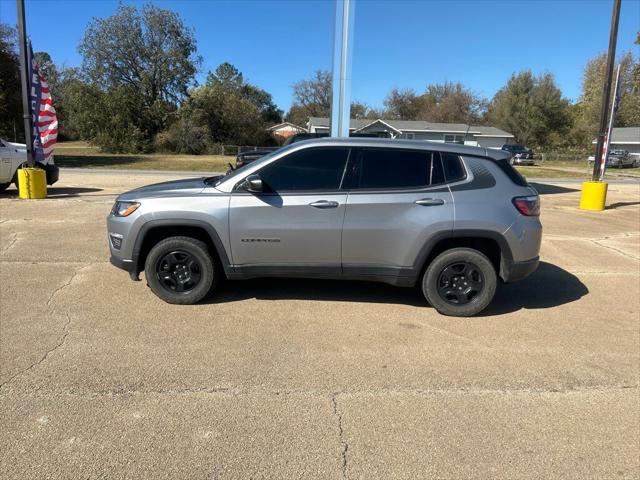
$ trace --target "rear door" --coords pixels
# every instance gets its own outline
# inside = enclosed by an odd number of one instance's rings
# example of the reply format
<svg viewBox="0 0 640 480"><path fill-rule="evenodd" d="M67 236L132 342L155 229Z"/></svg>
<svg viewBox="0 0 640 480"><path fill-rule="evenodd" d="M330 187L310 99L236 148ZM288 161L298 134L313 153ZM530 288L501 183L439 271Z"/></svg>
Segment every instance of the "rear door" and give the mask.
<svg viewBox="0 0 640 480"><path fill-rule="evenodd" d="M349 193L343 229L342 248L343 272L348 275L414 276L414 264L423 246L434 234L451 231L453 227L454 209L452 196L444 180L443 166L438 152L390 148L361 148L353 152L350 164Z"/></svg>
<svg viewBox="0 0 640 480"><path fill-rule="evenodd" d="M294 152L266 166L257 172L265 187L265 193L253 194L239 189L232 193L230 204L230 229L233 263L246 272L277 274L307 273L340 274L341 230L344 217L347 194L341 188L350 149L341 147L313 147Z"/></svg>

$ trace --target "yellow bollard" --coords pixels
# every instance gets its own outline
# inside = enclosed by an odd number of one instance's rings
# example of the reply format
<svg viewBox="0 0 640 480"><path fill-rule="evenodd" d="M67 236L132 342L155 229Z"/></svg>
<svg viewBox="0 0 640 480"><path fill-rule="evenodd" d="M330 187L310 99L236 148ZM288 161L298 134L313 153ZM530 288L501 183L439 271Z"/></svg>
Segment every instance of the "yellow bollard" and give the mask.
<svg viewBox="0 0 640 480"><path fill-rule="evenodd" d="M47 197L46 174L45 170L37 168L20 168L18 172L19 198L26 199L42 199Z"/></svg>
<svg viewBox="0 0 640 480"><path fill-rule="evenodd" d="M584 210L597 211L603 211L605 208L608 184L606 182L593 181L589 182L585 182L581 185L583 186L580 203L580 208Z"/></svg>

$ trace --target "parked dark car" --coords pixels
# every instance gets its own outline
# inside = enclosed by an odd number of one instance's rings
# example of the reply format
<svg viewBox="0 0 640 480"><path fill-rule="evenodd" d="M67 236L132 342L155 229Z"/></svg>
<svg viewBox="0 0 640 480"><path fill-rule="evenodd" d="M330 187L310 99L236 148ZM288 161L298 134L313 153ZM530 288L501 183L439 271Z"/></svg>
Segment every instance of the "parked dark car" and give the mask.
<svg viewBox="0 0 640 480"><path fill-rule="evenodd" d="M525 146L521 145L516 145L504 144L501 149L510 153L511 155L511 165L534 165L534 154L533 150Z"/></svg>
<svg viewBox="0 0 640 480"><path fill-rule="evenodd" d="M276 149L274 148L266 148L260 149L247 151L239 153L236 157L235 168L239 168L260 158L270 153Z"/></svg>
<svg viewBox="0 0 640 480"><path fill-rule="evenodd" d="M632 157L627 150L619 149L613 149L609 154L607 161L607 166L609 167L616 168L635 167L639 164L638 160ZM591 155L588 159L588 163L592 165L595 160L595 157Z"/></svg>

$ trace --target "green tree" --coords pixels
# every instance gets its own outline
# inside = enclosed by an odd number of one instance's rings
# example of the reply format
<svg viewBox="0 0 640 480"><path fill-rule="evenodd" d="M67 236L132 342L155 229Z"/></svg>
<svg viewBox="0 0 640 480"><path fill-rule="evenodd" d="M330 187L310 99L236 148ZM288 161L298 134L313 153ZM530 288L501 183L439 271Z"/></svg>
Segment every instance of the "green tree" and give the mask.
<svg viewBox="0 0 640 480"><path fill-rule="evenodd" d="M552 75L548 73L535 77L531 71L525 71L512 75L507 84L497 92L491 102L487 115L489 123L513 133L518 142L538 147L547 147L552 140L557 140L559 132L564 131L568 126L570 105L556 85Z"/></svg>
<svg viewBox="0 0 640 480"><path fill-rule="evenodd" d="M601 54L589 60L585 66L583 76L581 94L577 103L571 135L573 143L583 148L589 148L592 140L596 137L600 118L603 88L606 72L606 54ZM620 66L620 88L621 99L615 125L619 127L640 125L640 91L635 80L635 76L638 66L631 53L627 52L621 55L615 64ZM612 100L614 94L612 87Z"/></svg>
<svg viewBox="0 0 640 480"><path fill-rule="evenodd" d="M246 99L255 105L259 112L259 115L266 124L272 124L282 122L282 111L277 108L273 101L272 95L260 88L245 81L243 74L233 65L226 61L218 66L214 72L209 72L207 76L207 80L206 84L210 86L218 86Z"/></svg>
<svg viewBox="0 0 640 480"><path fill-rule="evenodd" d="M186 27L176 13L147 4L139 10L135 7L120 4L115 14L103 19L93 19L87 28L78 50L83 55L82 70L90 82L106 94L103 105L116 109L117 117L123 120L122 127L130 130L120 132L114 136L131 139L128 144L143 150L148 148L157 132L164 128L179 102L185 98L201 60L196 54L196 42L192 31ZM94 140L103 147L113 150L113 142L107 140L108 135L98 135ZM122 103L118 106L112 102L116 99ZM127 108L135 108L131 111L123 111Z"/></svg>
<svg viewBox="0 0 640 480"><path fill-rule="evenodd" d="M21 90L19 72L19 61L17 51L17 34L15 30L8 25L0 23L0 137L13 141L24 142L24 132L22 116Z"/></svg>

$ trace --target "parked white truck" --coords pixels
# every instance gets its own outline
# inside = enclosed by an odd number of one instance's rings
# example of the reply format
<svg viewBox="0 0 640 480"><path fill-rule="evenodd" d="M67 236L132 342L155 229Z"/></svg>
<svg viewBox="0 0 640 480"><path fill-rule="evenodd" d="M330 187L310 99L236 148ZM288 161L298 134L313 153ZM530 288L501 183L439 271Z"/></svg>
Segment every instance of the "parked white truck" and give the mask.
<svg viewBox="0 0 640 480"><path fill-rule="evenodd" d="M18 189L18 179L17 170L26 165L27 159L26 148L26 144L15 143L0 139L0 191L6 190L13 182ZM58 167L54 165L53 154L48 161L43 163L37 161L35 167L45 170L46 176L47 184L51 185L58 181L59 171Z"/></svg>

